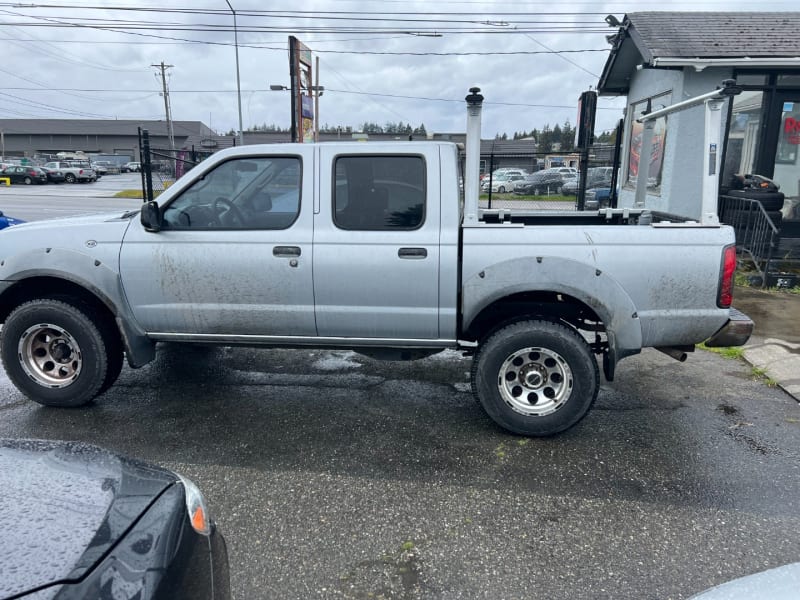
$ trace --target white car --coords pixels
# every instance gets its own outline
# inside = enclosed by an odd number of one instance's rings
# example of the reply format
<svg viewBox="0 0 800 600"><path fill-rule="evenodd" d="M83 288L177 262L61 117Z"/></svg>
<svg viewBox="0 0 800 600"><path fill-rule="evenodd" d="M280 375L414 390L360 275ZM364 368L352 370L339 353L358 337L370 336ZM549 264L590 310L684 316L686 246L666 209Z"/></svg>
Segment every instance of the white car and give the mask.
<svg viewBox="0 0 800 600"><path fill-rule="evenodd" d="M521 174L500 174L491 178L491 191L494 193L502 193L511 192L515 189L517 182L524 180L525 176ZM481 186L482 191L487 192L489 191L489 179L485 179Z"/></svg>
<svg viewBox="0 0 800 600"><path fill-rule="evenodd" d="M491 175L492 179L499 177L497 176L515 175L519 175L526 176L529 174L527 170L522 168L511 168L508 167L504 168L499 168L492 172ZM481 177L481 183L485 183L489 179L490 175L489 173L484 173Z"/></svg>

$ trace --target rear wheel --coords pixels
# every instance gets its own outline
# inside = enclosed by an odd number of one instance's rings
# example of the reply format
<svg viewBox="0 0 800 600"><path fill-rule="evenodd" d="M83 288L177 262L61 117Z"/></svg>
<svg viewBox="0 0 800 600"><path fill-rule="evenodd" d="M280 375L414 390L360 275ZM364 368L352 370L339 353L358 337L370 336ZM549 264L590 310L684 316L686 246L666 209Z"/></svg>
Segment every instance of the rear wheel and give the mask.
<svg viewBox="0 0 800 600"><path fill-rule="evenodd" d="M88 307L79 308L62 301L50 299L36 299L20 305L7 318L1 333L0 352L7 374L16 387L32 400L47 406L71 407L84 405L112 385L122 367L122 354L118 342L109 327L98 323Z"/></svg>
<svg viewBox="0 0 800 600"><path fill-rule="evenodd" d="M75 175L71 173L67 173L65 176L65 181L69 183L75 183L76 179Z"/></svg>
<svg viewBox="0 0 800 600"><path fill-rule="evenodd" d="M596 399L599 387L599 372L597 363L586 341L574 330L562 324L543 320L532 320L513 323L495 332L480 348L473 361L472 376L473 393L491 418L500 426L514 433L531 436L547 436L556 434L570 428L584 417Z"/></svg>

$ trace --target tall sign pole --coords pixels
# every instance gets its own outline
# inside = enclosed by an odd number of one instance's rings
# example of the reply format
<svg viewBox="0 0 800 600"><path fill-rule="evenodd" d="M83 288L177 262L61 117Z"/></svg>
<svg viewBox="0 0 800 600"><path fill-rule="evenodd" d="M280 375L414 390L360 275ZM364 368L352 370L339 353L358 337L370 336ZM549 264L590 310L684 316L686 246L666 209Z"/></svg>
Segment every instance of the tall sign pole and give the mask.
<svg viewBox="0 0 800 600"><path fill-rule="evenodd" d="M292 113L291 128L293 142L314 142L314 109L312 63L311 50L294 37L289 36L289 49L291 92L291 109Z"/></svg>
<svg viewBox="0 0 800 600"><path fill-rule="evenodd" d="M238 110L239 126L239 130L238 134L239 138L239 144L244 146L241 94L240 75L239 62L238 31L236 17L236 12L228 0L225 0L231 10L233 17L234 29L235 51L236 73Z"/></svg>

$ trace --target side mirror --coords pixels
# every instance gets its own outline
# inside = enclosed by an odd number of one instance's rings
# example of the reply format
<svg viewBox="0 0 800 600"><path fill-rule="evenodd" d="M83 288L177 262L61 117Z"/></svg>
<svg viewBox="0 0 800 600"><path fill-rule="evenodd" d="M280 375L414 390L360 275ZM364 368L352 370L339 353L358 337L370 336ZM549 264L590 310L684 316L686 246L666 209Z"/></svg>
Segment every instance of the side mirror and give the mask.
<svg viewBox="0 0 800 600"><path fill-rule="evenodd" d="M140 215L140 220L146 231L153 232L159 232L161 229L161 215L159 207L155 201L143 203Z"/></svg>

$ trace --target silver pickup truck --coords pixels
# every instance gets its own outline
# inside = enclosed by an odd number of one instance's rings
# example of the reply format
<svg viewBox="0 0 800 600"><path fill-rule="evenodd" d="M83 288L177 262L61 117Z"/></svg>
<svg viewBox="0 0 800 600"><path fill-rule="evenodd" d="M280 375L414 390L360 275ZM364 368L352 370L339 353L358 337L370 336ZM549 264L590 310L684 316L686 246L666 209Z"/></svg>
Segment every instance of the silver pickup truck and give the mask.
<svg viewBox="0 0 800 600"><path fill-rule="evenodd" d="M600 363L606 379L612 379L617 361L653 346L681 360L702 340L711 345L739 345L748 339L753 322L730 307L736 257L733 230L723 226L704 226L638 209L518 214L478 210L474 123L467 143L466 196L461 199L459 150L453 143L419 142L252 145L223 150L203 162L140 211L20 225L0 233L0 308L2 359L10 380L31 399L49 406L77 406L87 403L113 385L125 358L134 369L153 360L157 342L285 347L345 348L388 360L415 359L453 347L473 355L472 389L490 417L507 430L524 435L551 435L571 427L587 413L598 394Z"/></svg>
<svg viewBox="0 0 800 600"><path fill-rule="evenodd" d="M82 183L96 181L98 177L97 172L92 168L88 162L84 162L71 160L65 160L63 161L54 161L46 163L44 166L49 169L55 169L59 170L64 174L66 183Z"/></svg>

